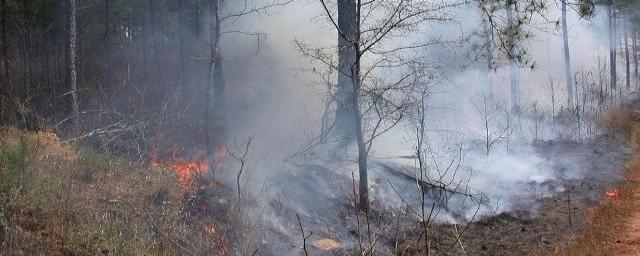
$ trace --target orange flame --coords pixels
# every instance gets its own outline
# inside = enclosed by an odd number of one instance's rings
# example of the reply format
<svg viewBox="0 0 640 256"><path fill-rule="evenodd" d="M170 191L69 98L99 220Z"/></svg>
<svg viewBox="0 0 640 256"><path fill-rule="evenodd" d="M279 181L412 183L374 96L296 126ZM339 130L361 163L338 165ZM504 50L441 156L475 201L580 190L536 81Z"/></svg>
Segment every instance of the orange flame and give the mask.
<svg viewBox="0 0 640 256"><path fill-rule="evenodd" d="M216 230L214 225L212 224L205 224L204 227L204 231L208 233L209 234L216 234Z"/></svg>
<svg viewBox="0 0 640 256"><path fill-rule="evenodd" d="M208 157L204 150L198 150L194 156L190 158L185 158L181 156L182 149L176 144L175 144L170 147L171 155L171 159L167 160L160 159L159 154L159 150L157 148L153 148L150 153L149 167L154 168L160 168L164 167L169 169L176 173L181 186L186 189L190 188L194 181L199 177L208 171L210 166ZM228 157L229 152L225 145L214 150L213 157L213 169L221 169L224 165L224 160Z"/></svg>
<svg viewBox="0 0 640 256"><path fill-rule="evenodd" d="M615 189L606 192L606 196L610 199L615 200L619 200L620 198L619 191L616 187Z"/></svg>

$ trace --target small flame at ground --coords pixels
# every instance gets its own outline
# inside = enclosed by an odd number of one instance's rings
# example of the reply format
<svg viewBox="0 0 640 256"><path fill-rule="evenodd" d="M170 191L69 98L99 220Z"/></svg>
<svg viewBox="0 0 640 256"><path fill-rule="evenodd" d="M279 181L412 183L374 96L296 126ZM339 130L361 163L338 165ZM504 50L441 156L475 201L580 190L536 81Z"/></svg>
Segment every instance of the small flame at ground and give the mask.
<svg viewBox="0 0 640 256"><path fill-rule="evenodd" d="M208 233L209 234L216 234L216 230L214 225L212 224L205 224L204 227L204 231Z"/></svg>
<svg viewBox="0 0 640 256"><path fill-rule="evenodd" d="M210 163L205 150L200 149L191 157L183 157L183 151L176 143L170 147L171 155L170 159L161 159L160 154L161 150L157 148L151 149L149 165L152 168L168 168L177 174L179 182L183 188L190 188L196 179L200 177L208 171L210 167ZM228 157L229 153L228 149L224 145L214 150L212 158L213 169L221 169L224 165L224 160Z"/></svg>
<svg viewBox="0 0 640 256"><path fill-rule="evenodd" d="M342 248L343 247L342 244L334 240L328 238L324 238L316 241L312 244L319 249L325 251L330 251Z"/></svg>
<svg viewBox="0 0 640 256"><path fill-rule="evenodd" d="M620 198L619 191L617 188L606 192L606 196L610 199L615 200L619 200Z"/></svg>

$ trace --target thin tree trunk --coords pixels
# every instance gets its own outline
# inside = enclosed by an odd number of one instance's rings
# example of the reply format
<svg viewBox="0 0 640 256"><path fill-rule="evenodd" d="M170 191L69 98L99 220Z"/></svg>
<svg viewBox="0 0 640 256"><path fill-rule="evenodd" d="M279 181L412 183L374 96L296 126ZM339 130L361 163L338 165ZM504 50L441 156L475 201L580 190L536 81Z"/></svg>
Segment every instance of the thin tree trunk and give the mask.
<svg viewBox="0 0 640 256"><path fill-rule="evenodd" d="M635 23L633 23L632 34L631 38L632 42L633 61L634 63L634 86L635 90L638 90L638 59L637 38L637 34L636 27Z"/></svg>
<svg viewBox="0 0 640 256"><path fill-rule="evenodd" d="M185 85L185 56L186 58L184 37L185 37L183 30L184 30L184 10L185 12L184 1L186 0L178 0L178 41L179 61L180 65L179 70L179 77L178 90L177 88L178 93L177 97L180 98L181 91ZM178 104L178 102L175 103Z"/></svg>
<svg viewBox="0 0 640 256"><path fill-rule="evenodd" d="M628 92L631 91L631 81L630 62L630 58L628 42L628 33L625 29L624 34L624 38L625 56L626 76L626 89Z"/></svg>
<svg viewBox="0 0 640 256"><path fill-rule="evenodd" d="M78 135L80 122L79 117L79 108L77 91L77 71L76 67L77 61L77 41L76 18L76 0L67 0L67 51L66 63L67 69L67 83L71 100L72 109L74 134Z"/></svg>
<svg viewBox="0 0 640 256"><path fill-rule="evenodd" d="M105 27L103 52L104 72L104 78L103 83L98 90L102 97L106 96L104 91L104 87L109 88L110 82L110 51L109 47L110 37L110 33L109 29L110 23L110 0L104 0L104 17Z"/></svg>
<svg viewBox="0 0 640 256"><path fill-rule="evenodd" d="M2 51L3 55L3 59L4 79L5 83L3 87L4 92L8 91L8 83L10 82L9 61L9 47L7 37L7 23L8 7L6 4L6 0L0 0L0 7L2 10L2 17L0 21L1 25L2 33L2 41L3 47Z"/></svg>
<svg viewBox="0 0 640 256"><path fill-rule="evenodd" d="M488 94L489 102L494 102L494 93L493 74L494 70L493 63L493 32L491 24L488 20L484 19L483 21L485 29L485 34L487 38L487 72L486 81ZM489 19L489 17L486 18Z"/></svg>
<svg viewBox="0 0 640 256"><path fill-rule="evenodd" d="M336 91L336 104L335 129L337 137L340 141L341 147L345 147L352 143L355 139L356 127L354 127L354 116L355 114L354 101L356 101L352 92L354 85L353 83L354 79L352 69L355 64L357 56L355 47L357 19L356 16L356 4L355 0L338 0L338 25L339 29L338 34L338 64L339 68L338 73L338 81Z"/></svg>
<svg viewBox="0 0 640 256"><path fill-rule="evenodd" d="M616 66L616 61L615 28L615 11L610 4L607 8L608 12L609 30L609 51L610 73L610 88L612 89L612 93L614 93L617 87Z"/></svg>
<svg viewBox="0 0 640 256"><path fill-rule="evenodd" d="M42 46L43 53L44 57L44 71L45 75L44 80L45 88L52 88L50 70L50 52L49 47L55 43L45 34L44 37L44 42ZM55 97L55 94L50 94L48 99L47 100L49 105L52 105L52 101ZM55 112L51 112L52 115L55 115Z"/></svg>
<svg viewBox="0 0 640 256"><path fill-rule="evenodd" d="M361 63L362 53L360 48L361 34L360 20L361 18L361 4L360 0L355 3L355 22L353 25L355 28L354 41L352 42L354 50L355 61L351 69L351 76L353 87L352 95L353 99L352 104L354 112L354 117L356 134L356 138L358 150L359 182L359 207L361 210L368 211L369 207L368 186L368 148L365 141L362 119L362 113L359 101L361 86L361 79L360 75L361 69Z"/></svg>
<svg viewBox="0 0 640 256"><path fill-rule="evenodd" d="M511 93L511 97L512 109L519 113L520 105L520 99L519 76L517 66L514 59L515 57L515 49L513 31L513 18L512 1L508 0L506 5L506 9L507 19L509 29L508 34L508 43L509 65L510 79Z"/></svg>
<svg viewBox="0 0 640 256"><path fill-rule="evenodd" d="M146 16L144 11L141 18L142 22L142 41L141 45L142 49L142 53L143 57L142 56L143 65L142 84L146 87L147 82L149 77L149 57L148 48L149 48L148 44L150 31Z"/></svg>
<svg viewBox="0 0 640 256"><path fill-rule="evenodd" d="M563 40L563 47L565 70L565 77L567 92L567 101L568 107L572 107L574 99L573 90L572 71L571 66L569 46L568 36L567 13L567 0L561 0L561 6L562 18Z"/></svg>
<svg viewBox="0 0 640 256"><path fill-rule="evenodd" d="M205 103L204 131L207 150L207 154L209 162L209 170L215 179L216 157L215 153L224 143L226 128L226 119L224 115L224 84L221 52L220 47L220 29L221 23L220 16L220 0L212 0L211 5L211 11L213 22L210 31L210 57L208 82Z"/></svg>

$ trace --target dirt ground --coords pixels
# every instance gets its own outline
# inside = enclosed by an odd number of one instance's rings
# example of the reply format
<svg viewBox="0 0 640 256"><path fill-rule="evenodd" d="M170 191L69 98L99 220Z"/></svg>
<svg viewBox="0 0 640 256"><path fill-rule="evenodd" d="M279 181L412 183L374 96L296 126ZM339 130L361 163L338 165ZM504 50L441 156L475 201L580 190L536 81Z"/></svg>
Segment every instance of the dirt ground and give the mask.
<svg viewBox="0 0 640 256"><path fill-rule="evenodd" d="M635 256L640 255L640 211L636 211L628 220L627 229L623 230L620 236L620 240L615 242L617 242L615 251L615 255L621 255ZM635 193L633 200L640 201L640 193Z"/></svg>
<svg viewBox="0 0 640 256"><path fill-rule="evenodd" d="M556 162L558 171L563 171L566 163L573 161L581 164L577 168L583 169L584 178L580 179L562 179L555 185L565 187L564 192L539 200L537 210L533 212L527 211L515 211L501 214L462 225L437 225L433 227L434 241L431 248L434 255L551 255L568 245L569 238L581 232L585 226L588 211L604 197L607 191L613 189L622 178L625 160L628 155L627 150L621 147L619 142L607 137L598 137L582 143L566 142L541 142L536 145L537 150L543 155ZM628 238L625 242L637 249L640 239L640 211L631 223ZM418 251L406 250L400 255L417 255ZM640 201L640 192L637 195Z"/></svg>

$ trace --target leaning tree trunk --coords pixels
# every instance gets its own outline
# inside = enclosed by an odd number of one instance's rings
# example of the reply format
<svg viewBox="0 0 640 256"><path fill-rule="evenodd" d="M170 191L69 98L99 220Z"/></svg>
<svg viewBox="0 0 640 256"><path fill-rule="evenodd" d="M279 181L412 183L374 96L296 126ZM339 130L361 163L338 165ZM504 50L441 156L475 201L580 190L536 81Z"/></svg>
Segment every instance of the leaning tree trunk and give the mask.
<svg viewBox="0 0 640 256"><path fill-rule="evenodd" d="M574 98L573 91L572 70L571 67L569 45L568 36L567 13L567 0L561 0L562 23L563 35L563 48L565 69L565 73L567 96L567 101L568 107L573 106L573 102Z"/></svg>
<svg viewBox="0 0 640 256"><path fill-rule="evenodd" d="M72 115L74 134L78 135L80 122L79 117L79 108L77 92L77 66L76 68L77 60L77 37L76 14L76 0L67 0L67 47L66 51L67 55L66 60L67 75L66 78L67 86L71 100Z"/></svg>
<svg viewBox="0 0 640 256"><path fill-rule="evenodd" d="M226 130L226 119L224 115L224 84L221 53L220 48L220 30L221 22L219 14L220 12L220 0L212 0L211 7L213 23L210 30L210 56L209 71L204 113L204 131L207 154L209 165L209 170L213 178L215 178L216 165L215 161L216 157L215 153L224 145L224 141Z"/></svg>
<svg viewBox="0 0 640 256"><path fill-rule="evenodd" d="M355 112L354 103L356 100L352 92L354 85L354 78L352 73L356 60L355 39L356 41L356 4L354 0L338 0L338 58L338 67L338 81L335 95L337 104L336 108L335 127L336 135L340 142L340 147L345 147L352 143L355 139L356 133L355 121L354 116Z"/></svg>
<svg viewBox="0 0 640 256"><path fill-rule="evenodd" d="M507 43L509 59L510 84L511 88L511 97L512 109L519 113L520 105L520 93L518 71L517 66L514 59L515 57L515 47L513 25L513 4L512 0L508 0L506 6L506 10L508 26L507 37L508 42Z"/></svg>

